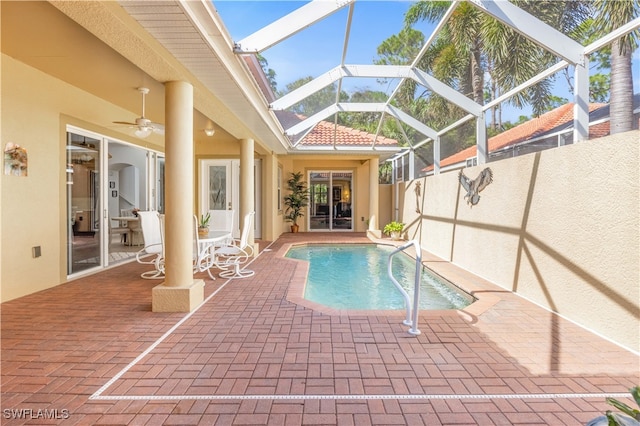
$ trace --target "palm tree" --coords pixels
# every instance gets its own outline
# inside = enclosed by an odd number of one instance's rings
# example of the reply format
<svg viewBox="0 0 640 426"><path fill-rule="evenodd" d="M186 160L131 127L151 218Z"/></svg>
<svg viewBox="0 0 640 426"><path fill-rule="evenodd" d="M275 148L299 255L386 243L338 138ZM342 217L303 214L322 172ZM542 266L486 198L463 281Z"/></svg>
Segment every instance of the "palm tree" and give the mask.
<svg viewBox="0 0 640 426"><path fill-rule="evenodd" d="M636 30L614 41L611 46L610 98L610 134L633 130L633 84L631 68L632 53L638 45L639 30ZM634 19L640 15L640 8L638 0L620 0L616 1L604 0L593 0L596 17L594 22L598 30L604 35Z"/></svg>
<svg viewBox="0 0 640 426"><path fill-rule="evenodd" d="M458 82L457 89L471 97L479 104L484 104L484 73L490 73L491 82L497 93L506 91L539 73L557 60L554 56L526 38L488 15L481 12L469 3L458 5L438 39L450 44L451 48L438 47L451 58L456 55L466 60L453 62L454 66L460 66L455 73ZM568 33L586 18L588 1L552 1L512 0L515 4L562 32ZM546 111L551 93L551 80L546 80L512 98L511 103L520 107L526 104L532 104L535 115ZM421 1L411 6L405 16L405 24L410 25L422 19L436 22L443 16L451 2L434 1ZM438 56L429 58L433 66L434 76L438 77L436 67L451 63Z"/></svg>
<svg viewBox="0 0 640 426"><path fill-rule="evenodd" d="M470 97L479 104L483 104L484 72L482 53L482 38L479 32L483 15L479 10L467 3L462 3L456 9L439 37L439 42L436 48L442 54L454 59L453 63L458 67L454 75L449 74L457 80L458 90ZM410 26L421 20L426 20L433 23L438 21L443 17L450 5L449 1L419 1L410 7L405 15L405 25ZM453 62L440 56L435 56L429 61L424 61L419 65L426 69L432 69L435 76L439 77L438 67L448 67ZM444 39L444 45L450 48L445 48L442 43ZM452 81L446 82L451 85Z"/></svg>

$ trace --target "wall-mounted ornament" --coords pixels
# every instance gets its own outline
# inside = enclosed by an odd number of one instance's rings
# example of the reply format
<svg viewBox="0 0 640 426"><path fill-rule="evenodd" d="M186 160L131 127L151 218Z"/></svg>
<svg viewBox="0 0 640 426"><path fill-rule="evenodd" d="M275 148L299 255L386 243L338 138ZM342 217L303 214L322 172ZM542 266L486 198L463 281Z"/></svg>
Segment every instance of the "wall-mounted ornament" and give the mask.
<svg viewBox="0 0 640 426"><path fill-rule="evenodd" d="M28 172L28 158L26 149L19 146L19 145L10 142L6 144L4 151L4 175L21 176L27 176Z"/></svg>
<svg viewBox="0 0 640 426"><path fill-rule="evenodd" d="M414 190L416 198L416 213L420 214L421 213L420 208L421 187L421 181L420 183L419 181L415 183L415 187Z"/></svg>
<svg viewBox="0 0 640 426"><path fill-rule="evenodd" d="M493 181L493 177L491 169L487 167L473 180L469 179L463 172L462 169L459 173L459 180L461 185L467 192L464 197L469 205L472 206L477 204L480 198L479 193Z"/></svg>

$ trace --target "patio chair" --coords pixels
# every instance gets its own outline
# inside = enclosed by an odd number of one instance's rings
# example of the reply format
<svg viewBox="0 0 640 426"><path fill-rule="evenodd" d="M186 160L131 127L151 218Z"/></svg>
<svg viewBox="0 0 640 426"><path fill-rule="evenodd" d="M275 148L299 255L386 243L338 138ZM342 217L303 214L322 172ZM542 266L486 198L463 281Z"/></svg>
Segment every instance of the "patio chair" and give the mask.
<svg viewBox="0 0 640 426"><path fill-rule="evenodd" d="M211 218L209 228L212 231L226 231L233 235L234 227L234 222L235 210L208 210ZM232 236L229 240L224 242L227 245L232 243ZM223 244L216 244L217 247Z"/></svg>
<svg viewBox="0 0 640 426"><path fill-rule="evenodd" d="M220 277L229 278L243 278L253 276L256 272L240 268L253 256L253 248L248 241L251 229L252 229L255 212L251 212L245 215L243 223L243 227L240 240L234 239L232 243L220 246L215 251L215 256L216 266L223 270L219 274Z"/></svg>
<svg viewBox="0 0 640 426"><path fill-rule="evenodd" d="M213 248L214 250L214 245L207 241L203 241L198 231L199 223L197 216L195 214L194 217L194 273L206 271L211 279L215 279L211 269L215 266Z"/></svg>
<svg viewBox="0 0 640 426"><path fill-rule="evenodd" d="M164 279L164 260L163 221L158 212L154 211L138 211L144 242L144 247L136 253L136 260L138 263L151 265L155 266L153 270L142 273L141 277L145 279Z"/></svg>

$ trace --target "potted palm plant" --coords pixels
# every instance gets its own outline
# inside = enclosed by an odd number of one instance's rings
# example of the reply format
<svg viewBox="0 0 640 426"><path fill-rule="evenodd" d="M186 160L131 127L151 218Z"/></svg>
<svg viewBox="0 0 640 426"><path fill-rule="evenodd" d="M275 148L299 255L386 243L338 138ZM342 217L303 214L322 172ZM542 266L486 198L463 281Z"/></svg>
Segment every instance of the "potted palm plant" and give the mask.
<svg viewBox="0 0 640 426"><path fill-rule="evenodd" d="M206 215L201 215L200 218L198 228L198 234L201 236L207 236L209 232L209 224L211 216L209 211Z"/></svg>
<svg viewBox="0 0 640 426"><path fill-rule="evenodd" d="M296 220L304 215L303 210L309 203L309 190L307 187L307 183L302 179L303 175L302 172L292 172L289 179L287 181L287 189L291 192L284 197L284 203L286 207L284 219L287 221L292 223L291 228L291 232L298 232L299 226Z"/></svg>
<svg viewBox="0 0 640 426"><path fill-rule="evenodd" d="M400 240L402 232L404 228L405 224L397 221L393 221L386 224L383 229L383 233L390 236L394 240Z"/></svg>

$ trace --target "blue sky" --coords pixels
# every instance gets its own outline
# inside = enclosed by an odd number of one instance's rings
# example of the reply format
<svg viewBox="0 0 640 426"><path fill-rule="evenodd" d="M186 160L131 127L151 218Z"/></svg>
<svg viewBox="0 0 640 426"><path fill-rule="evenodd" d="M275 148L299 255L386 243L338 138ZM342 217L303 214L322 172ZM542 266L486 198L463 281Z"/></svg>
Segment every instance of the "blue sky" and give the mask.
<svg viewBox="0 0 640 426"><path fill-rule="evenodd" d="M270 67L276 71L276 80L280 91L289 83L307 76L316 77L340 64L348 13L348 8L343 8L329 17L307 28L277 45L262 52ZM356 1L346 62L348 64L371 64L377 56L376 49L384 40L400 31L403 26L404 14L414 1L399 0L395 1L383 0ZM238 41L303 5L305 1L237 0L215 0L214 5L220 14L233 40ZM375 79L347 78L343 84L343 89L350 93L356 90L367 88L391 93L397 81L390 81L385 87L378 84ZM634 93L640 92L640 48L634 54L633 74L634 82ZM563 76L557 75L554 94L567 98L572 101ZM504 110L502 119L516 121L519 115L531 115L530 110ZM422 23L415 27L428 38L433 31L434 25Z"/></svg>
<svg viewBox="0 0 640 426"><path fill-rule="evenodd" d="M269 67L275 70L279 89L300 78L310 75L316 77L340 64L348 13L348 8L344 8L339 11L262 53L269 63ZM357 1L355 6L346 63L353 64L371 64L377 56L376 49L385 39L402 30L404 14L413 2L409 1ZM241 39L303 5L303 1L215 1L214 3L234 41ZM427 34L433 30L426 28ZM370 83L375 86L375 80Z"/></svg>

